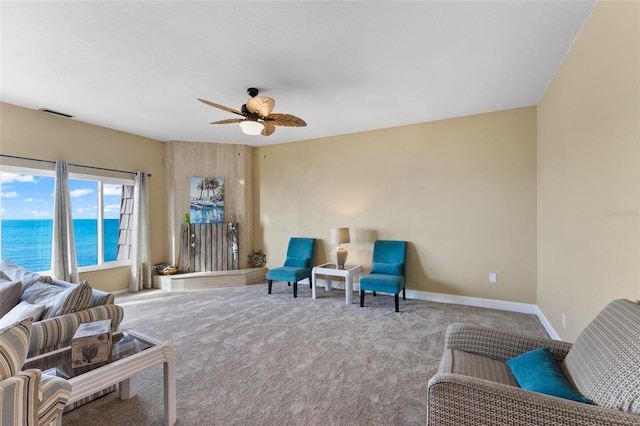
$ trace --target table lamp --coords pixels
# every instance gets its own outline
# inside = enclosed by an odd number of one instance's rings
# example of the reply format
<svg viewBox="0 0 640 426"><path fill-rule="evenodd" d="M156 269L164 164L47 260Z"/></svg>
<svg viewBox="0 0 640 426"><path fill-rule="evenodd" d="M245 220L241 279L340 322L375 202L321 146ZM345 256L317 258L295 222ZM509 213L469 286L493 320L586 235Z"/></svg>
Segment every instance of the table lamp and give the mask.
<svg viewBox="0 0 640 426"><path fill-rule="evenodd" d="M333 251L332 249L331 256L332 261L339 269L343 269L347 258L348 252L345 248L340 246L341 243L350 243L349 229L347 226L342 228L331 228L330 233L330 242L337 245Z"/></svg>

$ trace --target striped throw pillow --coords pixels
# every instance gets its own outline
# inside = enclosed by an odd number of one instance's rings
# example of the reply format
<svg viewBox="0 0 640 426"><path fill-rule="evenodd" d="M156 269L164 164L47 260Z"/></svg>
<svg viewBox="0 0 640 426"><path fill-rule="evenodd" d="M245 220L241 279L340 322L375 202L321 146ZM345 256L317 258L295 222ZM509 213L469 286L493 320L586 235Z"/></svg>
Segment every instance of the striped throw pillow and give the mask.
<svg viewBox="0 0 640 426"><path fill-rule="evenodd" d="M87 309L92 305L92 288L86 280L81 283L68 288L60 287L53 285L41 283L35 283L23 291L22 296L22 300L34 304L43 304L45 307L42 316L42 320Z"/></svg>
<svg viewBox="0 0 640 426"><path fill-rule="evenodd" d="M5 329L0 330L0 380L4 380L14 375L20 371L26 359L29 347L31 326L31 317L24 320Z"/></svg>
<svg viewBox="0 0 640 426"><path fill-rule="evenodd" d="M0 261L0 269L5 277L9 277L9 281L21 281L23 289L25 289L35 283L42 282L49 284L53 283L51 276L45 276L33 273L14 263L9 259L4 259Z"/></svg>
<svg viewBox="0 0 640 426"><path fill-rule="evenodd" d="M6 281L0 278L0 318L7 314L10 310L14 308L20 301L22 290L22 285L20 281Z"/></svg>

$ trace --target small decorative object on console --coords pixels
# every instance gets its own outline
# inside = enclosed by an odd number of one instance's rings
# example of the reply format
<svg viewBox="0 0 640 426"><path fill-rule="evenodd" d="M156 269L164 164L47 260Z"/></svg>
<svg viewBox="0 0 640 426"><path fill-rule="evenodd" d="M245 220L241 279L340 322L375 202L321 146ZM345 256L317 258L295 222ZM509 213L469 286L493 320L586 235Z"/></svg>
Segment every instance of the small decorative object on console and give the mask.
<svg viewBox="0 0 640 426"><path fill-rule="evenodd" d="M111 319L103 320L80 324L71 342L72 356L72 365L74 368L107 361L110 354L112 337L111 330Z"/></svg>
<svg viewBox="0 0 640 426"><path fill-rule="evenodd" d="M154 265L156 272L161 275L171 275L176 274L178 270L177 265L171 265L164 263L160 263L162 264L158 264Z"/></svg>
<svg viewBox="0 0 640 426"><path fill-rule="evenodd" d="M249 255L249 267L252 268L259 268L263 267L266 261L266 254L263 254L261 250L259 251L252 251Z"/></svg>

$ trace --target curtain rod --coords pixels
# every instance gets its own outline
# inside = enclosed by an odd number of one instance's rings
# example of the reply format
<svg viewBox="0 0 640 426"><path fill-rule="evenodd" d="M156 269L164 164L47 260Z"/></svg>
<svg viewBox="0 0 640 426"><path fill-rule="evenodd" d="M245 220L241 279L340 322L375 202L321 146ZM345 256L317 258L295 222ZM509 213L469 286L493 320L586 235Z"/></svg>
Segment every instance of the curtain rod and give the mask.
<svg viewBox="0 0 640 426"><path fill-rule="evenodd" d="M68 163L69 166L88 168L98 170L108 171L121 173L132 174L137 174L137 172L128 171L115 169L106 168L77 164ZM39 159L9 155L5 154L0 154L0 157L4 157L23 160L34 161L39 162L43 162L55 164L57 161ZM150 174L146 174L150 177L153 176Z"/></svg>

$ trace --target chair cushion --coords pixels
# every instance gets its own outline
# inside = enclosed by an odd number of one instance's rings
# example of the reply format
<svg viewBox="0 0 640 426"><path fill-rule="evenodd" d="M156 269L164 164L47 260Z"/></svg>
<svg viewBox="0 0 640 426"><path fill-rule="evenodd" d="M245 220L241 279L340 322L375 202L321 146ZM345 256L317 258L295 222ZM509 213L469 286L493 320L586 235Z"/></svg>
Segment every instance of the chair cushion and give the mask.
<svg viewBox="0 0 640 426"><path fill-rule="evenodd" d="M291 256L287 256L286 260L285 261L284 266L290 267L301 268L307 268L309 263L309 259L307 258L297 257Z"/></svg>
<svg viewBox="0 0 640 426"><path fill-rule="evenodd" d="M512 386L518 387L518 383L511 372L508 366L503 362L479 355L453 349L448 349L444 353L439 366L438 374L452 373L481 379Z"/></svg>
<svg viewBox="0 0 640 426"><path fill-rule="evenodd" d="M92 305L92 290L88 282L85 281L77 285L67 288L41 283L32 284L29 288L23 291L22 300L35 304L45 304L45 309L41 319L46 319L87 309Z"/></svg>
<svg viewBox="0 0 640 426"><path fill-rule="evenodd" d="M1 318L17 305L20 301L22 290L22 285L21 281L10 281L0 280L0 318Z"/></svg>
<svg viewBox="0 0 640 426"><path fill-rule="evenodd" d="M0 329L5 328L13 324L21 321L27 318L31 318L33 322L39 321L44 310L44 305L40 304L33 304L23 301L18 304L0 319Z"/></svg>
<svg viewBox="0 0 640 426"><path fill-rule="evenodd" d="M368 291L377 291L385 293L398 293L403 289L405 280L404 281L404 276L395 275L379 274L372 273L360 279L360 289Z"/></svg>
<svg viewBox="0 0 640 426"><path fill-rule="evenodd" d="M372 262L372 266L371 273L376 274L403 275L403 263L378 262Z"/></svg>
<svg viewBox="0 0 640 426"><path fill-rule="evenodd" d="M543 347L525 353L517 357L507 360L506 363L509 367L521 388L541 393L584 403L588 403L589 401L572 388L560 369L559 365L554 360L548 347Z"/></svg>
<svg viewBox="0 0 640 426"><path fill-rule="evenodd" d="M640 340L637 335L640 328L640 304L628 300L620 299L613 301L603 309L578 337L562 364L563 371L578 391L596 405L636 414L640 414L640 375L637 370L640 363Z"/></svg>
<svg viewBox="0 0 640 426"><path fill-rule="evenodd" d="M14 263L9 259L4 259L0 261L0 271L12 281L21 281L22 283L23 290L37 282L43 282L48 284L52 284L52 278L48 276L43 276L29 271Z"/></svg>
<svg viewBox="0 0 640 426"><path fill-rule="evenodd" d="M24 320L5 329L0 329L0 380L4 380L14 375L19 372L25 362L28 351L30 340L31 318Z"/></svg>
<svg viewBox="0 0 640 426"><path fill-rule="evenodd" d="M283 266L284 267L275 268L268 271L267 275L267 279L271 280L293 282L297 282L305 278L310 278L310 268L299 268L295 267Z"/></svg>

